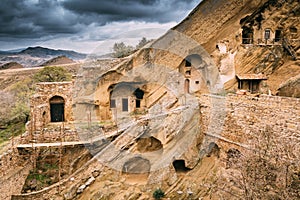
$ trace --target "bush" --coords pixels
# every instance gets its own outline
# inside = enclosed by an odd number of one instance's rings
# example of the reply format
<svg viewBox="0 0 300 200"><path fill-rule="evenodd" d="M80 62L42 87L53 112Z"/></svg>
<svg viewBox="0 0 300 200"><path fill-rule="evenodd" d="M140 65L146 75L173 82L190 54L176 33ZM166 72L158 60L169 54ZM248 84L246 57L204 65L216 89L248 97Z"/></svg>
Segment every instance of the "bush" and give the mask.
<svg viewBox="0 0 300 200"><path fill-rule="evenodd" d="M45 67L35 74L33 78L35 82L57 82L70 81L72 77L71 78L71 74L64 68L62 67L52 66L54 67L49 66L47 66Z"/></svg>
<svg viewBox="0 0 300 200"><path fill-rule="evenodd" d="M165 196L165 193L159 188L157 189L153 192L153 197L157 200L159 200Z"/></svg>
<svg viewBox="0 0 300 200"><path fill-rule="evenodd" d="M136 51L140 49L148 43L152 41L153 40L147 40L144 36L135 47L131 46L132 45L127 45L123 42L117 43L114 44L113 49L113 57L118 58L122 58L130 55Z"/></svg>
<svg viewBox="0 0 300 200"><path fill-rule="evenodd" d="M129 45L125 45L124 41L119 43L115 43L113 47L113 52L114 50L113 56L117 58L120 58L128 56L133 53L135 49L133 49L135 48Z"/></svg>

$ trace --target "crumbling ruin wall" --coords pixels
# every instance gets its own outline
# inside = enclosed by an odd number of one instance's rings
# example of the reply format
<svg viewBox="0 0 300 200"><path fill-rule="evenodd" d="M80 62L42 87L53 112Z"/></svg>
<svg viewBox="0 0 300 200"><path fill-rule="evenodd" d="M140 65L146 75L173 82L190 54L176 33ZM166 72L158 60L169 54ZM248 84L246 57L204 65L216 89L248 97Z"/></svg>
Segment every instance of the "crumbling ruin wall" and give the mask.
<svg viewBox="0 0 300 200"><path fill-rule="evenodd" d="M213 140L221 149L222 154L226 152L231 148L235 148L242 151L254 144L252 143L253 136L258 135L258 133L266 131L268 129L276 135L280 135L292 137L299 139L300 137L300 99L296 98L283 97L262 95L258 97L247 96L230 94L225 97L217 97L209 95L202 95L199 100L201 105L200 111L201 113L201 124L202 130L206 135L206 139ZM214 105L213 100L218 99L220 101L224 101L224 106L219 108L220 113L223 108L225 114L223 119L219 117L219 126L213 126L215 123L211 119L211 112ZM214 129L221 130L220 135L213 135L208 131L210 126Z"/></svg>
<svg viewBox="0 0 300 200"><path fill-rule="evenodd" d="M44 82L42 83L38 83L36 86L36 91L35 95L31 98L31 118L33 122L35 131L36 130L40 130L47 124L51 121L50 110L50 103L49 101L52 97L57 96L62 97L64 100L64 105L65 103L64 110L64 121L68 122L73 120L72 111L72 91L73 83L71 82Z"/></svg>

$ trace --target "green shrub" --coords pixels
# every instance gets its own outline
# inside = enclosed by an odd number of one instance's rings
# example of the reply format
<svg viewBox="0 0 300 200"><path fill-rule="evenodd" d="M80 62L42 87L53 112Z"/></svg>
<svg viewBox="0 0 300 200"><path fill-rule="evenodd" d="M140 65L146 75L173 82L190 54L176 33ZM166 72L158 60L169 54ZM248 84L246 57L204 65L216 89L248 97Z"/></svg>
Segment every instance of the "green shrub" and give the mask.
<svg viewBox="0 0 300 200"><path fill-rule="evenodd" d="M57 82L70 81L72 77L71 75L65 68L56 66L47 66L45 67L35 74L33 78L35 82Z"/></svg>
<svg viewBox="0 0 300 200"><path fill-rule="evenodd" d="M159 188L157 189L153 192L153 198L157 200L159 200L165 196L165 193Z"/></svg>

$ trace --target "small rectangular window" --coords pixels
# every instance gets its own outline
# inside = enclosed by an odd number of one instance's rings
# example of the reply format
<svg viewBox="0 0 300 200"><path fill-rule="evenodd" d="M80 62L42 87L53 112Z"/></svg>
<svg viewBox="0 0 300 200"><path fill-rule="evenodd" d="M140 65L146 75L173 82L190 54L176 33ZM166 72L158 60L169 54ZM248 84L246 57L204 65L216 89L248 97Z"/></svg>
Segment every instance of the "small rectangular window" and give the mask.
<svg viewBox="0 0 300 200"><path fill-rule="evenodd" d="M265 31L265 39L270 39L270 31L271 30L267 29Z"/></svg>
<svg viewBox="0 0 300 200"><path fill-rule="evenodd" d="M111 99L110 102L110 108L116 108L116 100L115 99Z"/></svg>
<svg viewBox="0 0 300 200"><path fill-rule="evenodd" d="M123 98L122 101L122 111L124 112L128 112L128 99L127 98Z"/></svg>
<svg viewBox="0 0 300 200"><path fill-rule="evenodd" d="M140 99L136 99L136 108L140 108L141 106L141 100Z"/></svg>

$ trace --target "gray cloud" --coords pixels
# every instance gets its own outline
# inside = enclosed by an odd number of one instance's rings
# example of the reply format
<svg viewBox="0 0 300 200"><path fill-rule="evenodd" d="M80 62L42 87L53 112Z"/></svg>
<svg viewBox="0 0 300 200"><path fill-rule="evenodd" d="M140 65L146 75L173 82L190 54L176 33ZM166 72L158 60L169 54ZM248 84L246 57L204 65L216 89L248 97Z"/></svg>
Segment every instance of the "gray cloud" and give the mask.
<svg viewBox="0 0 300 200"><path fill-rule="evenodd" d="M126 22L130 21L151 22L166 23L181 20L200 0L0 0L0 50L1 48L1 42L6 43L10 41L17 42L22 40L47 40L47 38L58 38L62 36L71 36L79 35L86 31L90 26L99 27L115 22Z"/></svg>

